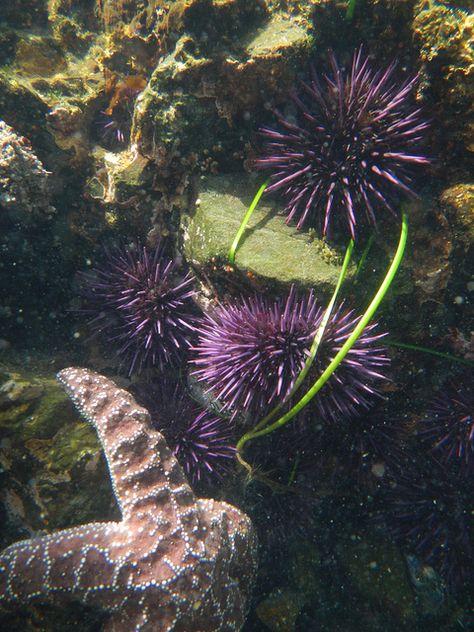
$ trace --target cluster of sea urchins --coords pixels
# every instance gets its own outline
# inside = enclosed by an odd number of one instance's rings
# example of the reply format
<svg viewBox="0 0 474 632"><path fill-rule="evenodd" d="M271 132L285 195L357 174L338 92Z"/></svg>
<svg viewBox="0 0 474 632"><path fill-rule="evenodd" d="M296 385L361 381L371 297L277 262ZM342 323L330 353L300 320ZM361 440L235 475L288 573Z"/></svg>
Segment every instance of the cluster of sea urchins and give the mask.
<svg viewBox="0 0 474 632"><path fill-rule="evenodd" d="M295 382L305 363L325 310L318 304L312 291L299 298L292 287L286 298L273 300L263 296L244 297L230 304L220 306L204 316L198 328L199 338L194 348L194 375L205 383L214 396L220 401L225 409L234 415L238 413L261 414L289 396ZM382 373L389 361L385 351L380 342L384 334L375 334L375 325L370 325L363 332L315 401L320 416L327 421L354 415L361 409L368 408L371 400L377 395L377 384L385 379ZM322 372L338 352L354 329L358 321L353 312L341 306L334 311L327 324L309 376L313 379Z"/></svg>
<svg viewBox="0 0 474 632"><path fill-rule="evenodd" d="M232 416L260 415L289 396L297 377L304 365L324 312L312 293L298 297L293 289L283 298L274 300L259 296L249 297L220 306L200 319L195 318L191 275L180 276L174 262L165 256L160 246L153 251L137 246L108 251L106 264L83 275L83 295L91 326L113 346L130 375L144 370L180 364L191 337L197 337L192 362L195 375ZM414 79L398 85L394 78L395 64L382 71L373 71L360 49L354 55L350 71L344 75L331 55L332 73L321 80L314 74L310 85L303 84L302 94L291 98L297 109L298 121L290 121L277 111L279 130L266 128L261 131L266 141L265 156L257 161L257 167L271 171L269 191L281 190L286 200L288 219L298 218L299 227L312 215L319 219L322 233L326 234L342 209L349 232L353 238L361 210L369 224L375 224L377 209L383 207L395 213L392 205L400 192L412 194L412 168L429 162L416 149L427 125L409 101ZM388 359L374 324L364 331L313 403L319 418L325 421L350 418L368 407L376 396ZM322 372L351 334L358 321L355 313L339 305L330 318L303 390ZM205 420L198 415L199 420L188 424L186 437L197 436L206 426L211 436L217 427L216 420Z"/></svg>
<svg viewBox="0 0 474 632"><path fill-rule="evenodd" d="M278 110L273 111L279 124L276 129L265 127L260 130L265 140L264 155L255 162L257 167L269 172L271 182L266 192L280 191L285 200L285 211L289 221L296 219L298 228L309 222L326 235L331 225L345 223L351 236L355 238L356 228L363 218L370 224L375 225L377 210L384 209L395 215L400 193L413 196L413 168L425 165L430 161L418 151L428 124L421 118L421 110L411 105L411 94L416 78L400 84L394 79L396 64L391 64L386 70L373 70L360 48L354 55L350 72L344 73L339 67L334 56L330 56L332 75L324 75L322 79L313 71L311 84L302 84L301 94L291 96L297 111L296 119L288 118Z"/></svg>
<svg viewBox="0 0 474 632"><path fill-rule="evenodd" d="M138 374L145 369L164 369L165 365L177 366L184 361L182 352L189 347L191 336L196 340L192 350L193 373L220 404L227 416L252 414L258 416L288 396L305 362L324 313L312 292L298 297L293 287L285 298L272 299L256 295L227 303L200 317L195 315L191 275L178 276L174 262L165 255L161 246L151 251L142 246L106 250L107 263L82 275L82 294L85 300L85 312L91 316L90 325L116 352L129 375ZM351 417L370 406L378 391L388 359L381 342L383 334L375 333L375 324L365 329L314 403L320 418L327 421ZM225 420L198 410L166 395L157 399L161 402L173 399L182 419L162 429L169 435L170 444L192 477L197 480L207 471L219 471L231 452ZM335 356L356 326L358 319L352 311L339 306L328 321L308 379L315 379Z"/></svg>
<svg viewBox="0 0 474 632"><path fill-rule="evenodd" d="M151 251L144 246L119 247L106 251L106 263L82 274L81 292L84 302L84 312L91 317L89 323L94 332L101 335L113 348L123 364L127 366L128 374L139 373L146 368L175 366L180 363L194 325L193 278L191 274L179 276L175 262L166 256L160 245Z"/></svg>

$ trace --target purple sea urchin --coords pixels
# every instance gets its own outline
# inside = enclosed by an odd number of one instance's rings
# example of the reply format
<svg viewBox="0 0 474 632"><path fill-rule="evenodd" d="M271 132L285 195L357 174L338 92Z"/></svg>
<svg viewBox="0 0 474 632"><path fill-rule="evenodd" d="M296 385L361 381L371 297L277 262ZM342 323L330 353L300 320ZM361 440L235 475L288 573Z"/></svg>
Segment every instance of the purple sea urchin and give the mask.
<svg viewBox="0 0 474 632"><path fill-rule="evenodd" d="M426 563L432 565L444 578L453 591L465 586L469 588L474 577L474 523L472 518L474 491L472 477L460 475L447 469L433 459L425 463L426 471L422 474L417 471L406 471L393 483L387 493L388 525L395 537Z"/></svg>
<svg viewBox="0 0 474 632"><path fill-rule="evenodd" d="M474 394L471 388L463 387L457 387L452 384L440 394L434 400L421 422L421 437L429 443L432 450L438 457L447 462L458 462L461 468L466 468L472 475L474 471Z"/></svg>
<svg viewBox="0 0 474 632"><path fill-rule="evenodd" d="M189 478L195 483L219 478L231 468L235 455L235 449L232 443L232 431L228 420L218 417L211 412L200 408L187 392L185 386L179 383L174 385L169 378L160 381L158 386L148 385L137 393L137 397L149 410L154 424L164 435L168 444Z"/></svg>
<svg viewBox="0 0 474 632"><path fill-rule="evenodd" d="M97 121L100 128L101 141L109 148L114 149L124 145L128 142L130 134L131 120L130 114L127 119L122 112L115 112L113 116L101 111Z"/></svg>
<svg viewBox="0 0 474 632"><path fill-rule="evenodd" d="M225 472L229 470L235 456L235 449L231 442L231 435L227 421L213 415L207 411L195 407L189 411L187 419L176 417L174 425L163 430L169 439L176 457L189 476L193 481L198 482L206 478L219 477Z"/></svg>
<svg viewBox="0 0 474 632"><path fill-rule="evenodd" d="M203 380L227 410L248 412L259 414L287 396L304 364L323 315L323 309L319 307L312 292L300 299L292 288L285 299L273 300L257 295L226 306L220 306L211 314L207 314L198 328L199 340L194 350L196 355L192 361L197 368L194 372L198 379ZM378 346L382 335L373 333L374 325L370 325L357 341L328 383L315 400L320 414L327 420L354 414L360 407L368 407L370 401L376 394L376 383L384 379L380 371L388 362L385 351ZM352 312L339 307L330 319L310 374L314 378L315 372L320 374L348 338L358 320Z"/></svg>
<svg viewBox="0 0 474 632"><path fill-rule="evenodd" d="M393 204L400 192L413 196L411 171L413 167L428 164L430 160L416 151L428 124L422 120L420 109L410 106L410 94L416 79L399 84L394 79L395 62L385 70L373 71L360 48L354 55L350 72L344 75L331 53L332 76L324 75L322 83L314 71L311 85L302 84L303 94L290 97L298 110L298 118L294 123L277 110L275 115L279 124L279 129L262 128L261 132L266 141L263 157L256 161L256 167L270 172L271 183L267 192L281 190L286 202L287 221L298 218L297 225L299 229L314 215L324 236L333 222L340 223L341 208L348 229L353 239L362 213L370 224L375 225L377 208L384 208L396 215Z"/></svg>
<svg viewBox="0 0 474 632"><path fill-rule="evenodd" d="M146 368L158 366L162 369L165 364L176 365L181 358L183 349L187 347L194 320L193 314L193 278L189 273L182 277L178 276L175 262L165 256L160 245L151 252L145 247L117 248L106 252L107 260L105 265L82 274L82 293L85 303L84 311L92 316L90 326L114 346L117 354L128 366L128 374L138 373Z"/></svg>
<svg viewBox="0 0 474 632"><path fill-rule="evenodd" d="M265 297L256 295L225 306L220 306L211 314L207 314L199 327L199 341L195 349L197 357L192 361L197 367L195 375L206 382L216 397L221 400L227 410L260 411L288 394L296 376L303 367L307 352L311 345L321 312L312 293L306 299L298 300L292 289L286 301L271 301Z"/></svg>

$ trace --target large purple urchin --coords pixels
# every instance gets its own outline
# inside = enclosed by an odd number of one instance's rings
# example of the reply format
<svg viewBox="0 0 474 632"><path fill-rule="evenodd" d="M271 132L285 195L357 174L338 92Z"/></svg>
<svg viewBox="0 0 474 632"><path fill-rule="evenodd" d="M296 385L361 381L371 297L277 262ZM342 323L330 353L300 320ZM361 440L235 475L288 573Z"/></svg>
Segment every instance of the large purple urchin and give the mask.
<svg viewBox="0 0 474 632"><path fill-rule="evenodd" d="M148 385L137 393L137 398L149 409L154 426L164 435L170 448L186 472L189 479L196 483L218 479L230 470L235 457L235 448L233 444L232 429L229 421L200 408L189 395L182 384L173 384L165 379L156 387Z"/></svg>
<svg viewBox="0 0 474 632"><path fill-rule="evenodd" d="M298 218L297 227L301 228L310 216L315 216L324 236L332 222L340 223L340 214L344 215L349 231L353 239L362 212L370 224L375 225L377 209L385 208L395 215L394 205L400 192L413 196L411 171L413 167L428 164L430 160L416 151L429 124L421 119L421 110L411 106L410 95L417 78L398 84L393 77L396 64L392 63L386 70L374 71L369 66L369 60L359 49L354 55L350 72L345 75L338 66L334 54L330 56L332 76L324 75L322 82L313 70L312 84L302 84L302 94L290 97L297 108L297 121L290 120L278 111L273 111L279 124L279 129L261 128L261 134L266 140L263 157L256 161L256 167L270 172L271 183L266 192L281 190L286 202L287 221Z"/></svg>
<svg viewBox="0 0 474 632"><path fill-rule="evenodd" d="M324 312L318 305L312 291L303 298L297 298L293 287L285 299L273 300L258 295L227 305L218 306L212 314L207 314L198 328L199 341L194 348L195 356L192 361L196 368L194 373L198 379L204 381L214 396L219 400L227 411L259 414L288 396L300 371L303 367ZM378 345L383 334L374 334L375 324L367 327L332 377L315 399L320 414L327 420L353 415L361 408L367 408L377 392L375 385L385 377L379 372L389 363L385 350ZM309 377L313 382L340 349L353 330L358 320L351 311L339 307L330 318ZM300 394L306 390L303 384Z"/></svg>
<svg viewBox="0 0 474 632"><path fill-rule="evenodd" d="M436 397L421 421L420 435L423 440L428 442L434 454L443 461L453 463L457 462L462 469L466 469L470 474L474 474L474 393L472 389L467 387L458 387L452 384Z"/></svg>
<svg viewBox="0 0 474 632"><path fill-rule="evenodd" d="M81 292L85 303L83 311L91 316L90 325L95 332L102 335L115 349L121 360L128 365L128 374L138 373L147 368L168 365L175 365L180 361L183 349L187 348L190 335L194 325L193 306L193 276L188 273L183 277L178 275L175 262L165 256L160 245L151 251L145 247L137 246L106 251L107 262L103 265L81 275Z"/></svg>

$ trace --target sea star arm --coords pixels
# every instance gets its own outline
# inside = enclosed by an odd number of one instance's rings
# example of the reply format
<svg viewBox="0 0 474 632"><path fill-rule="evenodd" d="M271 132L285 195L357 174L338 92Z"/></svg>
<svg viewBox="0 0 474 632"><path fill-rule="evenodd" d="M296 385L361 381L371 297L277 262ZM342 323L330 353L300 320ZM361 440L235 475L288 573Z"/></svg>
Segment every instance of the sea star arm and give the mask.
<svg viewBox="0 0 474 632"><path fill-rule="evenodd" d="M110 380L86 369L76 368L69 368L61 371L58 376L68 394L80 412L97 430L108 464L116 498L125 520L131 515L144 514L149 510L166 512L168 520L175 521L184 508L194 506L196 501L193 493L186 480L183 470L166 444L164 437L153 429L148 411L138 405L129 393L116 387ZM171 496L179 505L178 509L175 502L170 502Z"/></svg>
<svg viewBox="0 0 474 632"><path fill-rule="evenodd" d="M114 586L116 589L118 571L123 565L129 543L128 535L119 523L90 523L86 525L56 532L50 535L24 540L10 546L0 555L0 603L23 602L36 599L44 601L60 602L73 596L85 602L93 602L99 592L113 596ZM104 594L97 599L103 604Z"/></svg>

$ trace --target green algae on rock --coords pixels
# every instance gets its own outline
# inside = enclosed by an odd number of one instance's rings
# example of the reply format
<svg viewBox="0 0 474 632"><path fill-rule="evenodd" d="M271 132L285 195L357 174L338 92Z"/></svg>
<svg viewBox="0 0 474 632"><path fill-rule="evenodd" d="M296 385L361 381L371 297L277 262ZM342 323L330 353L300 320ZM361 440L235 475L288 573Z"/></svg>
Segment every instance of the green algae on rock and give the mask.
<svg viewBox="0 0 474 632"><path fill-rule="evenodd" d="M32 438L45 439L51 439L61 427L67 417L66 412L72 410L67 400L53 379L35 377L31 378L15 373L9 373L0 390L5 396L2 402L3 414L1 424L4 435L9 437L15 445L15 437L22 441L26 441ZM15 415L16 408L28 403L27 415ZM17 393L14 398L11 393Z"/></svg>
<svg viewBox="0 0 474 632"><path fill-rule="evenodd" d="M252 216L237 251L235 269L244 275L250 273L266 284L280 286L294 283L301 288L313 287L317 294L327 294L336 286L342 260L339 255L321 240L311 238L308 234L285 224L284 217L278 214L273 201L263 199ZM253 196L253 190L257 188L255 180L245 176L208 176L202 180L198 197L188 216L183 216L182 225L184 232L184 253L189 262L202 269L212 268L217 263L226 264L228 251Z"/></svg>

